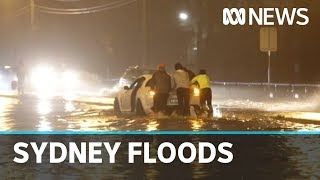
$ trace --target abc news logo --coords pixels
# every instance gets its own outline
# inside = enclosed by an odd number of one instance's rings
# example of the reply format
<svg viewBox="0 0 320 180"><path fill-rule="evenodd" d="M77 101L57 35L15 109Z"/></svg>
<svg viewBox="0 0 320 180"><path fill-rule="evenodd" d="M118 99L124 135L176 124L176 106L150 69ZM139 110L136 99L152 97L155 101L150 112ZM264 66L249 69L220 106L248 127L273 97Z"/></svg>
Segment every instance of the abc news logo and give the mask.
<svg viewBox="0 0 320 180"><path fill-rule="evenodd" d="M251 26L255 23L259 25L268 26L272 26L276 24L281 25L291 25L289 26L295 25L304 26L309 23L309 17L307 16L308 8L293 8L290 12L288 8L284 8L281 11L280 8L261 8L257 11L253 8L249 8L248 10L244 8L234 8L228 9L230 8L223 8L223 25L245 25L247 24Z"/></svg>

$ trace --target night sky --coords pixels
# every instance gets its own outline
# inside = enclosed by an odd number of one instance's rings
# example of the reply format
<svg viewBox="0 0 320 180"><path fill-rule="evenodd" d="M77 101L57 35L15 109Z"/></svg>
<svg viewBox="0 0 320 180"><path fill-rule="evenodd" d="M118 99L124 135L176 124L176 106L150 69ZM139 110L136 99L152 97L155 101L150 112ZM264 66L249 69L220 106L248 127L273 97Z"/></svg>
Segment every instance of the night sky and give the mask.
<svg viewBox="0 0 320 180"><path fill-rule="evenodd" d="M175 62L180 62L196 69L205 67L215 81L265 82L267 69L267 54L259 51L259 33L260 27L256 26L232 27L222 25L222 11L224 7L237 6L241 7L292 6L309 8L308 16L311 22L306 26L288 26L278 27L279 37L278 52L272 54L272 82L311 83L320 82L320 64L319 60L320 46L320 1L316 0L295 1L293 0L283 1L279 4L273 5L274 0L265 1L215 0L147 0L148 58L146 62L147 66L153 67L159 63L166 63L171 69ZM19 58L23 59L31 66L40 63L62 63L105 76L109 64L112 77L118 77L129 65L140 65L142 61L143 40L141 11L141 1L137 1L125 6L101 12L81 15L57 15L42 13L36 8L35 13L35 29L31 32L29 7L21 11L20 9L31 3L26 0L0 0L0 64L15 64ZM100 5L120 0L35 0L36 4L48 7L68 9L90 7ZM190 62L187 50L195 34L191 28L195 26L199 28L198 37L200 38L198 52L198 56ZM192 20L189 24L182 24L177 17L180 11L188 11Z"/></svg>

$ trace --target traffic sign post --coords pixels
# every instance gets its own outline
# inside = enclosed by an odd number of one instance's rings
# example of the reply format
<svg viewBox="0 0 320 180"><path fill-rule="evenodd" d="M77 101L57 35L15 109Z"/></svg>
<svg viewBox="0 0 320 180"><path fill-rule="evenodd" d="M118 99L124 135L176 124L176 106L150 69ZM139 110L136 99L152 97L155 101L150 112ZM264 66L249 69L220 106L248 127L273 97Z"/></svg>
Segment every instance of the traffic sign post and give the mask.
<svg viewBox="0 0 320 180"><path fill-rule="evenodd" d="M268 84L270 84L271 80L271 52L276 52L278 48L277 45L277 29L273 27L264 27L260 29L260 50L263 52L267 52L268 54Z"/></svg>

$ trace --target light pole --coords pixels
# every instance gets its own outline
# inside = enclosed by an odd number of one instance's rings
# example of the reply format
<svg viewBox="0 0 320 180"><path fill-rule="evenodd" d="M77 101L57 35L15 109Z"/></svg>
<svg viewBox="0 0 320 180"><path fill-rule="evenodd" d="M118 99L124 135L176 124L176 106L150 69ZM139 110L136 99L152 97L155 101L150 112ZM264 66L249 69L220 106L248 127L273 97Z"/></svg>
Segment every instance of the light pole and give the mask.
<svg viewBox="0 0 320 180"><path fill-rule="evenodd" d="M34 0L30 0L30 14L31 12L30 17L31 30L34 30L35 18L35 5Z"/></svg>
<svg viewBox="0 0 320 180"><path fill-rule="evenodd" d="M142 56L142 60L141 65L144 66L145 66L148 58L148 27L147 10L147 1L145 0L141 0L142 8L142 41L143 45Z"/></svg>
<svg viewBox="0 0 320 180"><path fill-rule="evenodd" d="M198 51L199 50L198 43L198 25L195 18L191 16L189 12L185 10L184 11L180 11L178 14L178 19L181 24L181 26L185 27L187 30L192 32L192 37L189 44L188 44L186 52L187 63L188 65L193 67L193 69L196 61L197 61Z"/></svg>

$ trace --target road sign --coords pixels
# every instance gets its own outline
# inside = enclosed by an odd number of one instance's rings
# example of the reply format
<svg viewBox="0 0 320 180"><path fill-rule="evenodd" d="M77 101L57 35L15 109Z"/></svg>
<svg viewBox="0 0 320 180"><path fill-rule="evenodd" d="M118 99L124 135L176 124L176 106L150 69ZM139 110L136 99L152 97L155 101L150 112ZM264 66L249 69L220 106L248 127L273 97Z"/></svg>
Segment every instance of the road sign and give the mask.
<svg viewBox="0 0 320 180"><path fill-rule="evenodd" d="M278 50L277 47L277 29L273 27L265 27L260 29L260 50L263 52L276 52Z"/></svg>
<svg viewBox="0 0 320 180"><path fill-rule="evenodd" d="M271 80L271 52L275 52L278 50L277 47L277 29L273 27L264 27L260 29L260 50L263 52L267 52L268 54L268 71L267 76L268 80L268 84L270 84Z"/></svg>

